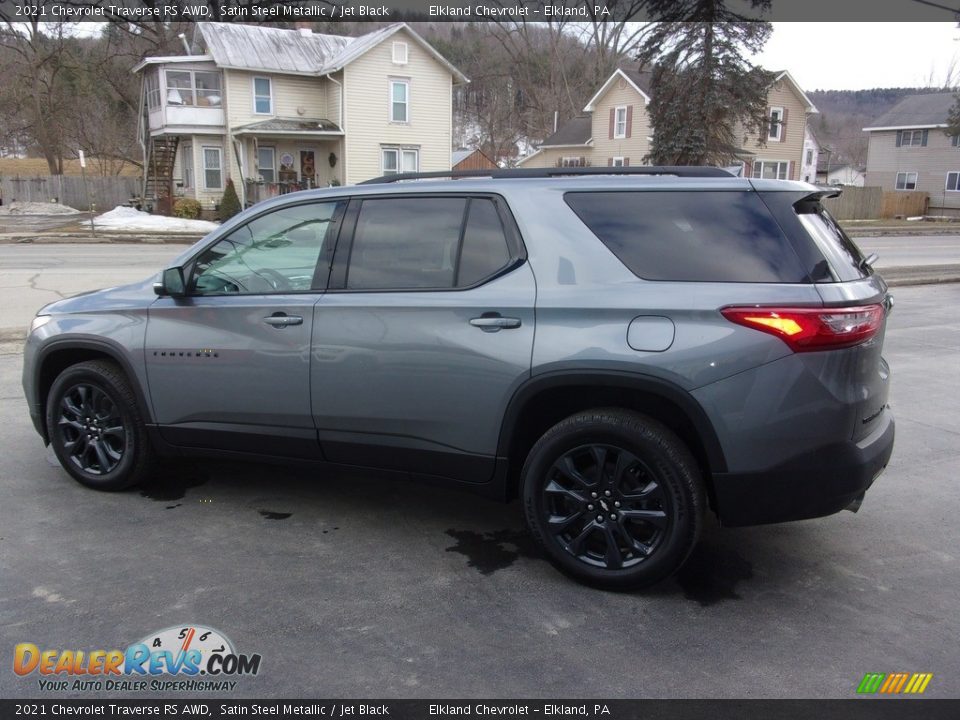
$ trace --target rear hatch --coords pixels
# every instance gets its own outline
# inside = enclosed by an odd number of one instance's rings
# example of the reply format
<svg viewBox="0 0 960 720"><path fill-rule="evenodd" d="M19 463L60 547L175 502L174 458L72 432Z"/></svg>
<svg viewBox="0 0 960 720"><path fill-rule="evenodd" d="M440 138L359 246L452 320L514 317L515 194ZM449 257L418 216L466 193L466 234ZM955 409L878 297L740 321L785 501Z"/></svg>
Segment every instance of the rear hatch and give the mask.
<svg viewBox="0 0 960 720"><path fill-rule="evenodd" d="M873 313L880 323L872 328L866 341L830 352L811 353L806 357L823 382L842 401L854 409L852 440L858 441L885 425L889 386L889 369L882 352L887 317L892 308L892 298L882 277L874 271L864 254L822 204L822 199L839 194L837 190L811 192L761 192L761 196L776 216L800 255L808 258L815 286L826 307L836 313L830 319L838 323L851 322Z"/></svg>

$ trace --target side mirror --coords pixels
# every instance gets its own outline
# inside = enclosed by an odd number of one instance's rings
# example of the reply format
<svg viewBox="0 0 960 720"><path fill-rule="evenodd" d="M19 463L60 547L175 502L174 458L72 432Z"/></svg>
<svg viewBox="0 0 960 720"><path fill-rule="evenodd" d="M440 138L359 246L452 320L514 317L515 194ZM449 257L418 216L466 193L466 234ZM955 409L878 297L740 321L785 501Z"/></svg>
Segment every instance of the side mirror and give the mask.
<svg viewBox="0 0 960 720"><path fill-rule="evenodd" d="M183 270L180 266L164 269L161 281L154 283L154 291L159 296L182 297L186 294Z"/></svg>

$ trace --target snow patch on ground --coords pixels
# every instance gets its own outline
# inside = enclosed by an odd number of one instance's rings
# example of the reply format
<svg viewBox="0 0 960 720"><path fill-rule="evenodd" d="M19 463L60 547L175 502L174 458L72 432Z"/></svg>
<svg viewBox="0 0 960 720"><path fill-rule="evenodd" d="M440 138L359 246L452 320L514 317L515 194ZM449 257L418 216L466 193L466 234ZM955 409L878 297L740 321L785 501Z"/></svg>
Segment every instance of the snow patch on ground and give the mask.
<svg viewBox="0 0 960 720"><path fill-rule="evenodd" d="M67 215L80 214L80 211L68 206L62 205L58 203L48 202L14 201L13 202L0 206L0 215Z"/></svg>
<svg viewBox="0 0 960 720"><path fill-rule="evenodd" d="M119 206L93 219L96 228L108 231L184 232L199 233L206 233L219 227L218 223L200 220L185 219L160 215L154 215L128 207Z"/></svg>

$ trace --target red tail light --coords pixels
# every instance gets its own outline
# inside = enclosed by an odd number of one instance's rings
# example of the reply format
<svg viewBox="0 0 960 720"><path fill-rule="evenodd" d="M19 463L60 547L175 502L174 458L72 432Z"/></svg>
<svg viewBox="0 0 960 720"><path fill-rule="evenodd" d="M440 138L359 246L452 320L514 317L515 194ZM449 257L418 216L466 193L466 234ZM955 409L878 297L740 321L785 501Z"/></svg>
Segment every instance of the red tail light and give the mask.
<svg viewBox="0 0 960 720"><path fill-rule="evenodd" d="M782 339L794 352L800 352L847 348L865 342L875 335L883 322L884 310L880 304L840 308L739 307L722 308L721 313L731 322L774 335Z"/></svg>

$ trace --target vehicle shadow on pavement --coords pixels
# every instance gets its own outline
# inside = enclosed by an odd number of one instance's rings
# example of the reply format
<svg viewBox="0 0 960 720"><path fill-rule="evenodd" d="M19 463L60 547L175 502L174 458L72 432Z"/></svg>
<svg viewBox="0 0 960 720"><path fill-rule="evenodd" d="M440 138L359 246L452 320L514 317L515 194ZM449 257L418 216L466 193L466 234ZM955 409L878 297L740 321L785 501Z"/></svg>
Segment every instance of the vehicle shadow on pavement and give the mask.
<svg viewBox="0 0 960 720"><path fill-rule="evenodd" d="M464 557L466 567L486 577L507 569L521 560L547 564L546 558L523 526L518 503L505 504L462 491L412 480L402 474L354 469L291 466L216 460L191 460L164 464L146 484L132 491L170 511L189 507L193 502L237 505L249 510L251 521L281 525L293 521L299 534L311 526L324 535L343 526L365 524L367 529L393 536L388 542L403 546L408 527L443 537L444 551ZM699 543L681 570L667 581L633 594L654 598L680 596L703 607L742 599L744 589L760 582L768 586L757 590L782 591L806 572L800 557L791 559L769 547L783 533L794 536L790 543L810 549L822 543L813 524L732 529L722 529L709 514ZM340 520L335 526L324 520L331 514Z"/></svg>

